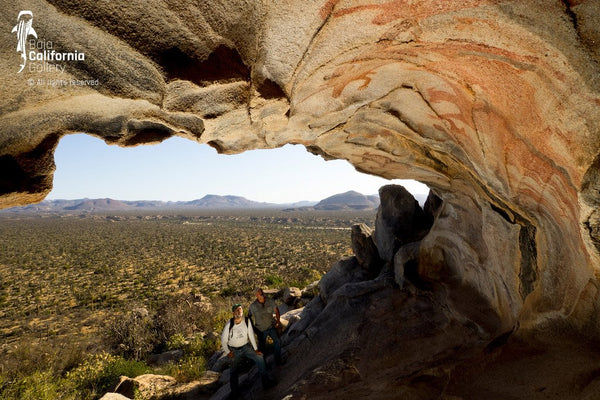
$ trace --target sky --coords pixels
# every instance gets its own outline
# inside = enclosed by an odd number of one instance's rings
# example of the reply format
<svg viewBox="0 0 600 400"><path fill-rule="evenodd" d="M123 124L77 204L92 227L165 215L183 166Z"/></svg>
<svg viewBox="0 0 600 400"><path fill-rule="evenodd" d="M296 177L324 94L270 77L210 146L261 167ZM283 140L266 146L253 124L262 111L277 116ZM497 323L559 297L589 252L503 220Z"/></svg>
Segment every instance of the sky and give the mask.
<svg viewBox="0 0 600 400"><path fill-rule="evenodd" d="M401 184L414 194L427 194L429 189L424 185L410 180L388 180L358 172L348 162L341 160L327 161L310 153L302 146L287 145L278 149L248 151L238 155L221 155L208 145L202 145L183 138L173 137L159 144L125 148L107 145L103 140L82 134L73 134L62 138L55 153L56 171L54 177L54 188L46 199L109 198L123 200L189 201L201 198L208 194L241 196L254 201L277 203L290 203L307 200L318 201L335 194L353 190L366 195L376 194L381 186L392 183Z"/></svg>

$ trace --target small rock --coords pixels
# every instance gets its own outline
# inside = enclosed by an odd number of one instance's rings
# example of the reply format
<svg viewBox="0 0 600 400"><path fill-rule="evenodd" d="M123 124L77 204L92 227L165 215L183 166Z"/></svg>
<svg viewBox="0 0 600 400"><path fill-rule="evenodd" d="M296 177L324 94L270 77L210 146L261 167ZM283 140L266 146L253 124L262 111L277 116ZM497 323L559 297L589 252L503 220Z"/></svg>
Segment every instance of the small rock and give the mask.
<svg viewBox="0 0 600 400"><path fill-rule="evenodd" d="M116 393L122 394L133 398L133 393L137 390L142 398L146 398L159 397L177 384L176 379L170 376L163 375L145 374L134 378L122 377L120 382L115 390Z"/></svg>
<svg viewBox="0 0 600 400"><path fill-rule="evenodd" d="M284 289L283 298L283 302L288 305L293 306L295 305L298 300L302 297L302 292L299 288L295 287L288 287Z"/></svg>
<svg viewBox="0 0 600 400"><path fill-rule="evenodd" d="M319 294L319 286L318 288L319 281L315 281L307 286L302 290L302 297L304 298L308 298L312 299L313 298Z"/></svg>
<svg viewBox="0 0 600 400"><path fill-rule="evenodd" d="M301 319L301 315L303 311L303 308L298 309L292 310L286 313L281 315L281 321L283 328L284 332L286 330L293 325L293 324Z"/></svg>
<svg viewBox="0 0 600 400"><path fill-rule="evenodd" d="M153 365L160 366L165 365L171 362L175 362L180 360L183 356L183 350L177 349L158 354L153 354L149 356L148 362Z"/></svg>
<svg viewBox="0 0 600 400"><path fill-rule="evenodd" d="M134 397L130 398L118 393L106 393L104 396L99 399L100 400L130 400Z"/></svg>
<svg viewBox="0 0 600 400"><path fill-rule="evenodd" d="M149 312L147 308L143 307L138 307L140 308L134 308L131 312L135 317L142 318L146 318L149 316Z"/></svg>

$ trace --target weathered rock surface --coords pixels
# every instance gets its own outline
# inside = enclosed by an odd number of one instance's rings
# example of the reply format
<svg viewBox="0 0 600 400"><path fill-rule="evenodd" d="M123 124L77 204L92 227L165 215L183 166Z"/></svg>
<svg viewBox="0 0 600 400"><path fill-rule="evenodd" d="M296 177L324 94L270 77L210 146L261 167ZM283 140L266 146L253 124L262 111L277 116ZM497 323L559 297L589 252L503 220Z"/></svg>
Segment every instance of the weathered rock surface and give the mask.
<svg viewBox="0 0 600 400"><path fill-rule="evenodd" d="M404 187L396 185L388 185L383 187L379 190L381 205L378 210L375 225L375 231L373 236L380 258L386 262L391 262L395 254L402 245L421 240L430 228L426 216L416 200Z"/></svg>
<svg viewBox="0 0 600 400"><path fill-rule="evenodd" d="M100 400L131 400L131 399L121 394L115 393L107 393L102 397L101 396Z"/></svg>
<svg viewBox="0 0 600 400"><path fill-rule="evenodd" d="M376 274L381 267L383 263L381 259L377 248L373 239L373 230L364 224L357 224L352 226L351 241L353 252L359 264L366 270Z"/></svg>
<svg viewBox="0 0 600 400"><path fill-rule="evenodd" d="M448 337L444 344L422 342L422 347L442 355L449 345L466 346L469 339L490 338L516 328L540 330L564 324L587 338L600 334L599 310L600 232L600 3L595 0L561 1L476 0L460 1L250 1L182 2L37 0L4 2L0 25L0 72L4 87L0 103L0 208L39 201L52 189L53 152L62 135L82 131L121 146L160 142L174 134L208 144L225 154L297 143L324 157L346 159L359 170L389 178L414 178L429 185L442 202L435 209L435 222L414 253L404 253L412 275L433 291L424 303L443 302L448 311L431 310L431 317ZM412 298L400 300L380 280L365 286L356 260L339 263L332 274L351 273L354 283L344 289L331 281L321 284L320 305L306 308L317 315L335 315L334 309L350 311L362 292L385 293L375 308L390 311L400 307L417 328L420 303ZM38 43L52 42L56 51L85 53L85 60L68 62L29 62L22 73L13 30L20 10L31 10ZM433 327L399 332L385 344L401 350L392 358L416 361L397 368L415 371L422 364L393 340L418 333L433 340ZM383 355L378 376L395 377L388 347L375 348L360 336L349 341ZM424 379L435 386L444 382L444 371L433 371ZM344 361L342 370L364 372L366 367ZM366 313L363 326L381 326ZM66 71L48 70L50 65L63 65ZM57 84L89 80L99 84ZM395 256L385 249L384 258L391 262ZM339 390L345 385L329 382Z"/></svg>
<svg viewBox="0 0 600 400"><path fill-rule="evenodd" d="M115 389L114 393L108 393L102 398L113 399L132 399L136 398L159 400L196 400L208 398L210 393L214 392L218 389L219 383L220 373L215 371L206 371L200 379L192 382L184 383L178 383L174 377L163 375L146 374L133 378L123 376Z"/></svg>
<svg viewBox="0 0 600 400"><path fill-rule="evenodd" d="M286 287L283 292L283 295L282 299L284 303L290 306L294 305L299 301L302 296L302 290L296 287Z"/></svg>
<svg viewBox="0 0 600 400"><path fill-rule="evenodd" d="M183 351L180 349L172 350L158 354L151 354L148 358L148 363L152 365L161 366L171 363L179 361L183 356Z"/></svg>
<svg viewBox="0 0 600 400"><path fill-rule="evenodd" d="M177 385L176 379L170 376L149 374L145 374L134 378L122 377L114 392L133 399L137 391L142 398L160 398L169 390L173 388Z"/></svg>

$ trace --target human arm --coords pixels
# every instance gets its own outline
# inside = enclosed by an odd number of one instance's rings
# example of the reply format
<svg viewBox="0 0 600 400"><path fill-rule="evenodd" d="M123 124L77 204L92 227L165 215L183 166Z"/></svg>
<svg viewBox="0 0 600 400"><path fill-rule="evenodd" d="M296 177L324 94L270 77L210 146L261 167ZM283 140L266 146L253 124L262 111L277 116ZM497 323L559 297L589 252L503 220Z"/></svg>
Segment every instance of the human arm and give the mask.
<svg viewBox="0 0 600 400"><path fill-rule="evenodd" d="M247 317L252 324L256 322L252 319L253 315L253 311L254 303L252 303L249 308Z"/></svg>
<svg viewBox="0 0 600 400"><path fill-rule="evenodd" d="M279 328L281 325L280 316L280 312L278 308L279 307L275 307L275 322L274 324L275 328Z"/></svg>
<svg viewBox="0 0 600 400"><path fill-rule="evenodd" d="M230 354L231 353L228 347L229 333L229 329L230 321L228 321L225 326L222 333L221 338L221 346L224 353L231 357Z"/></svg>
<svg viewBox="0 0 600 400"><path fill-rule="evenodd" d="M248 338L251 344L254 349L259 355L262 354L257 348L257 345L253 328L252 323L248 320L247 328L248 334Z"/></svg>

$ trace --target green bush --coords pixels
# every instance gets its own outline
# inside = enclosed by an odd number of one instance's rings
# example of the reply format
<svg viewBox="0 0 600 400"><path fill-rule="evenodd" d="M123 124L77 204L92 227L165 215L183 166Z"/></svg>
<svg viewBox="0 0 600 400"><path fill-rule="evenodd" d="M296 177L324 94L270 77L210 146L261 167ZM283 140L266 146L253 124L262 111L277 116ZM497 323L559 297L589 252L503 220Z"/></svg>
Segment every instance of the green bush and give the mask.
<svg viewBox="0 0 600 400"><path fill-rule="evenodd" d="M163 372L166 374L172 376L179 382L190 382L198 379L203 375L206 370L206 359L202 356L187 355L177 363L168 365Z"/></svg>
<svg viewBox="0 0 600 400"><path fill-rule="evenodd" d="M150 368L143 362L126 359L106 353L101 353L90 356L81 364L67 373L65 377L56 376L51 370L37 371L23 377L9 381L4 377L0 377L0 397L4 400L89 400L96 399L108 392L113 390L122 375L134 377L151 372ZM205 368L203 363L200 368ZM190 375L193 372L185 372Z"/></svg>
<svg viewBox="0 0 600 400"><path fill-rule="evenodd" d="M12 382L3 382L3 378L0 378L0 398L7 400L79 400L80 398L77 394L74 386L67 380L54 376L52 372L48 371L37 371L29 375L16 380Z"/></svg>
<svg viewBox="0 0 600 400"><path fill-rule="evenodd" d="M273 274L266 274L264 278L265 285L266 285L270 287L276 286L275 287L281 286L283 284L283 280L280 276Z"/></svg>
<svg viewBox="0 0 600 400"><path fill-rule="evenodd" d="M114 389L119 380L119 377L123 375L130 377L134 377L151 372L151 368L141 361L127 360L122 357L103 352L91 356L80 365L67 373L66 379L82 393L87 398L92 398L103 394Z"/></svg>
<svg viewBox="0 0 600 400"><path fill-rule="evenodd" d="M218 338L210 339L204 339L199 337L195 337L190 343L189 342L185 348L186 353L192 356L199 356L208 359L219 349L220 345Z"/></svg>
<svg viewBox="0 0 600 400"><path fill-rule="evenodd" d="M233 296L238 295L239 289L238 287L229 286L227 287L222 289L219 293L220 296L223 297L229 297Z"/></svg>
<svg viewBox="0 0 600 400"><path fill-rule="evenodd" d="M166 344L166 348L169 350L182 349L186 346L186 340L183 334L179 333L172 335L169 339Z"/></svg>

